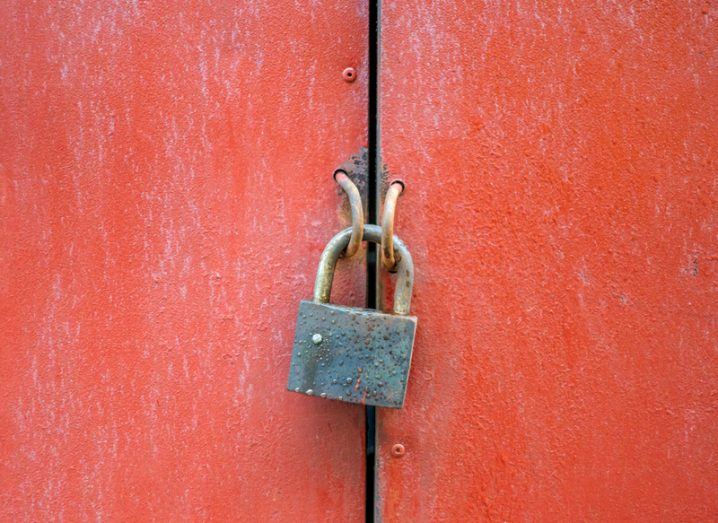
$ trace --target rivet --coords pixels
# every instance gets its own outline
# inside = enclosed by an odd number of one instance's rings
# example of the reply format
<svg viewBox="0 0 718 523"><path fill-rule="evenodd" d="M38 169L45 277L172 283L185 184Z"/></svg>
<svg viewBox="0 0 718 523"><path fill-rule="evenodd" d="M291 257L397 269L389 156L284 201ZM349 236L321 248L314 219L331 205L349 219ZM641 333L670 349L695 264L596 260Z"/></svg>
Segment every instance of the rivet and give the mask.
<svg viewBox="0 0 718 523"><path fill-rule="evenodd" d="M327 396L327 394L325 393L321 393L320 396L322 398L326 398Z"/></svg>
<svg viewBox="0 0 718 523"><path fill-rule="evenodd" d="M350 83L355 81L357 76L356 71L354 68L350 67L343 69L342 75L343 79L347 82Z"/></svg>
<svg viewBox="0 0 718 523"><path fill-rule="evenodd" d="M312 342L316 345L320 344L323 340L322 334L316 333L312 335Z"/></svg>
<svg viewBox="0 0 718 523"><path fill-rule="evenodd" d="M309 396L313 395L313 389L308 389L306 392L307 395Z"/></svg>
<svg viewBox="0 0 718 523"><path fill-rule="evenodd" d="M392 446L391 452L392 456L397 457L401 457L405 454L406 450L404 446L404 445L397 443Z"/></svg>

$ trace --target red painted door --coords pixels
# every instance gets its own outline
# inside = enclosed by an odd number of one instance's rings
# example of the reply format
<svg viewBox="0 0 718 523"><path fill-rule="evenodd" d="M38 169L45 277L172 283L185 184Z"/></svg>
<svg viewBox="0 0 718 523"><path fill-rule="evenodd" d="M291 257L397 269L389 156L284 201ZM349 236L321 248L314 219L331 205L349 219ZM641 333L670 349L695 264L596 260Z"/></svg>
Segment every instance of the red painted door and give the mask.
<svg viewBox="0 0 718 523"><path fill-rule="evenodd" d="M367 142L368 3L319 1L306 5L280 0L263 5L256 2L127 3L9 2L2 6L0 56L0 520L154 520L361 521L365 515L364 409L284 392L297 303L310 294L318 256L327 239L347 221L346 208L330 181L331 171ZM376 518L386 521L715 519L718 515L718 403L718 280L716 8L707 2L380 2L379 159L407 182L395 229L412 251L417 270L413 307L420 323L405 409L378 411L377 420ZM333 298L360 306L365 302L364 256L342 263ZM344 82L341 71L351 65L360 72L355 82Z"/></svg>
<svg viewBox="0 0 718 523"><path fill-rule="evenodd" d="M409 0L382 3L379 101L382 157L389 170L405 178L408 189L401 198L396 232L410 246L417 270L413 311L419 318L412 374L404 410L378 411L378 512L384 521L567 520L715 520L718 515L718 118L718 11L713 2L470 2ZM390 456L395 443L406 446L403 457Z"/></svg>
<svg viewBox="0 0 718 523"><path fill-rule="evenodd" d="M297 303L310 294L317 256L344 217L341 198L331 185L332 169L367 142L367 7L363 1L319 1L304 5L278 0L270 2L5 2L0 10L0 518L5 521L168 520L357 521L364 517L364 412L336 401L319 405L284 391ZM361 306L364 300L363 261L357 258L352 271L345 263L336 297ZM342 80L342 70L351 65L361 73L353 84Z"/></svg>

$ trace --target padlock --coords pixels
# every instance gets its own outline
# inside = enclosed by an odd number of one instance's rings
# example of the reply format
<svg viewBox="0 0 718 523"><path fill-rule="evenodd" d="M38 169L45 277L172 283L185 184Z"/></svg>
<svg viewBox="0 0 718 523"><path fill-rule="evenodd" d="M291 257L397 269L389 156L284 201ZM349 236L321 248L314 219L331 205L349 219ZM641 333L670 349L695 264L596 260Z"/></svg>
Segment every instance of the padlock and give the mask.
<svg viewBox="0 0 718 523"><path fill-rule="evenodd" d="M414 275L411 255L401 240L394 235L394 246L398 254L398 279L395 291L393 313L387 313L376 310L330 304L329 300L336 263L349 242L352 229L347 228L333 237L322 253L315 283L313 301L300 301L288 385L288 390L308 395L354 403L396 408L403 406L411 362L417 319L409 314ZM362 239L377 243L381 242L381 230L379 226L366 224Z"/></svg>

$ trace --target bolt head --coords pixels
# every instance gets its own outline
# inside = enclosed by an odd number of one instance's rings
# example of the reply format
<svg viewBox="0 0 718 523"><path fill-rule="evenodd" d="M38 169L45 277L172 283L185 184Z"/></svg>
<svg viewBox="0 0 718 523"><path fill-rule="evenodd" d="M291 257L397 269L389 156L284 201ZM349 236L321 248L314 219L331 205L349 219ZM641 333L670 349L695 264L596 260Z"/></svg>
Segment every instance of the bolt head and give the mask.
<svg viewBox="0 0 718 523"><path fill-rule="evenodd" d="M316 333L312 335L312 341L315 345L319 345L323 340L322 334Z"/></svg>

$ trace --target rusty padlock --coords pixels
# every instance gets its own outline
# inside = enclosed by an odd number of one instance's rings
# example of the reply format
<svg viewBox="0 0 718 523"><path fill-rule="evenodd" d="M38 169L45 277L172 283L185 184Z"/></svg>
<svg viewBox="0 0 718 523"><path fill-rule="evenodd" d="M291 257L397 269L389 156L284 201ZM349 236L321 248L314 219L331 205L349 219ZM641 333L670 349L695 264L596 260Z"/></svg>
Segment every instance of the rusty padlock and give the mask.
<svg viewBox="0 0 718 523"><path fill-rule="evenodd" d="M334 400L386 407L401 408L404 402L412 354L417 318L409 315L414 275L411 255L401 240L394 235L394 246L398 253L398 281L395 291L393 313L387 313L376 310L330 304L329 300L336 263L349 241L353 229L347 228L333 237L322 252L315 283L313 301L302 300L299 309L287 390ZM377 243L381 243L381 230L379 226L366 224L362 239Z"/></svg>

